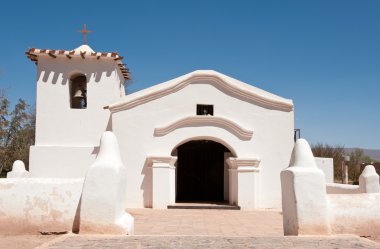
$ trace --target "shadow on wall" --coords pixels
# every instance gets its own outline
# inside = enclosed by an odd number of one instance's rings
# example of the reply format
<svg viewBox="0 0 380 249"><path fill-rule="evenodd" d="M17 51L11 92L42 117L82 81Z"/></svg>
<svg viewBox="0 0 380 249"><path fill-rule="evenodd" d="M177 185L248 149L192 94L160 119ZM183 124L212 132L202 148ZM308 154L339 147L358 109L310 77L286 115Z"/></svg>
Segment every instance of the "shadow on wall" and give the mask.
<svg viewBox="0 0 380 249"><path fill-rule="evenodd" d="M80 218L81 204L82 196L81 194L79 201L76 211L73 223L72 230L73 233L77 233L78 235L80 228Z"/></svg>
<svg viewBox="0 0 380 249"><path fill-rule="evenodd" d="M95 146L92 151L91 154L93 155L97 155L99 153L100 147L99 146Z"/></svg>
<svg viewBox="0 0 380 249"><path fill-rule="evenodd" d="M40 70L42 71L38 71L37 80L41 80L45 83L48 83L48 79L52 77L52 81L50 81L54 84L58 83L58 80L61 76L62 80L60 80L61 85L65 85L69 83L73 71L60 72L52 70ZM86 70L80 71L77 72L81 72L85 74L87 78L87 81L94 78L95 80L94 81L95 83L99 83L101 78L105 73L106 77L110 77L114 70L110 69L111 70L106 70L102 69L104 70L99 70L93 71L89 73L87 72L86 74Z"/></svg>
<svg viewBox="0 0 380 249"><path fill-rule="evenodd" d="M107 123L106 131L112 131L113 130L112 127L112 113L109 117L109 119Z"/></svg>
<svg viewBox="0 0 380 249"><path fill-rule="evenodd" d="M152 190L153 192L152 185L152 180L153 182L152 174L152 170L149 166L149 161L147 157L146 159L141 173L143 176L143 180L141 186L141 190L143 190L143 195L144 207L147 208L152 208Z"/></svg>

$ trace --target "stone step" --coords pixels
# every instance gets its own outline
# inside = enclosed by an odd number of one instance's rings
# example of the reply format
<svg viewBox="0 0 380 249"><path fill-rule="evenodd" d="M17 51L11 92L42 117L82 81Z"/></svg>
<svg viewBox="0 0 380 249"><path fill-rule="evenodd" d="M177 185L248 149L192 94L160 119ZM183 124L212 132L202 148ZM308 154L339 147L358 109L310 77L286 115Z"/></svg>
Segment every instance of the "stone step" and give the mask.
<svg viewBox="0 0 380 249"><path fill-rule="evenodd" d="M211 209L230 210L239 210L241 209L240 206L228 205L230 204L224 203L180 203L176 203L176 204L167 206L168 209Z"/></svg>

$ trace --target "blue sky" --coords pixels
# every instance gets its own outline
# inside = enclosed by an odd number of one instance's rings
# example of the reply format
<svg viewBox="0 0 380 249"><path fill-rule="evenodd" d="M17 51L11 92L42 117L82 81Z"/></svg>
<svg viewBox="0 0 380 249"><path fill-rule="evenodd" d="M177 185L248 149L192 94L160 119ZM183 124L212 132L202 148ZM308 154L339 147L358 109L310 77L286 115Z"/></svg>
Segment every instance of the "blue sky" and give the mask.
<svg viewBox="0 0 380 249"><path fill-rule="evenodd" d="M198 69L212 69L263 89L293 100L295 105L295 127L301 129L301 135L311 143L324 142L332 145L339 144L347 147L380 148L380 1L370 0L269 1L232 1L194 0L190 1L142 0L140 1L9 1L1 4L0 27L1 32L0 87L5 88L13 104L20 98L26 99L31 105L35 102L36 66L25 58L24 52L30 47L71 50L82 44L82 36L77 32L85 22L88 28L95 31L88 36L88 43L95 51L118 51L122 56L133 74L133 82L128 90L136 91Z"/></svg>

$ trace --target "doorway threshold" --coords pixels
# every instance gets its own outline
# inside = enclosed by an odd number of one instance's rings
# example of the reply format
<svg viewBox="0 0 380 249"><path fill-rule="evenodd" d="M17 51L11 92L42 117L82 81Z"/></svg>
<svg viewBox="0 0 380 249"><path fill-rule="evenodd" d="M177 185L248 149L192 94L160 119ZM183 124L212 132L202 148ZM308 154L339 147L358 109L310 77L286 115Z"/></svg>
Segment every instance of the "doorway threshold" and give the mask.
<svg viewBox="0 0 380 249"><path fill-rule="evenodd" d="M170 206L169 204L167 207L169 209L210 209L229 210L239 210L241 209L240 206L230 205L229 203L225 202L178 202Z"/></svg>

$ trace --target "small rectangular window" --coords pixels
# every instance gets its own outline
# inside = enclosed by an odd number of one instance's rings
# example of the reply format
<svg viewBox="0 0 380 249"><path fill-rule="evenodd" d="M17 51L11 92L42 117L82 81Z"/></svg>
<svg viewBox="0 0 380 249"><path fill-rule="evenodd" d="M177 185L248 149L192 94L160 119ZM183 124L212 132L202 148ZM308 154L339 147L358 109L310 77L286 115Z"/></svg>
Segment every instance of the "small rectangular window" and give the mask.
<svg viewBox="0 0 380 249"><path fill-rule="evenodd" d="M198 104L197 107L197 115L209 115L213 116L214 112L213 109L213 105L204 105Z"/></svg>

